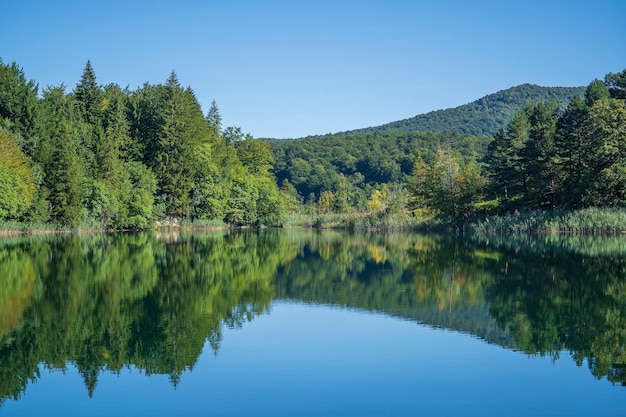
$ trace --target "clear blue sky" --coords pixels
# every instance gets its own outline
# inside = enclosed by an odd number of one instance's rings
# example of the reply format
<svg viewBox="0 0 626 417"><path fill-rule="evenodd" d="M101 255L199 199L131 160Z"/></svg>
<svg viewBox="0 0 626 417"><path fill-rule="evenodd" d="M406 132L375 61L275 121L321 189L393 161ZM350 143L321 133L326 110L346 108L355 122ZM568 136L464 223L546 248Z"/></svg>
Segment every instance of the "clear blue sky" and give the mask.
<svg viewBox="0 0 626 417"><path fill-rule="evenodd" d="M483 96L524 82L548 86L578 86L626 68L626 1L622 0L431 1L369 0L251 1L153 1L115 0L55 1L0 0L0 56L5 63L15 61L42 87L64 83L72 91L88 59L92 61L99 84L114 83L133 89L145 83L163 83L174 69L183 85L193 88L205 112L215 98L226 126L235 125L257 137L298 137L372 126L470 102Z"/></svg>

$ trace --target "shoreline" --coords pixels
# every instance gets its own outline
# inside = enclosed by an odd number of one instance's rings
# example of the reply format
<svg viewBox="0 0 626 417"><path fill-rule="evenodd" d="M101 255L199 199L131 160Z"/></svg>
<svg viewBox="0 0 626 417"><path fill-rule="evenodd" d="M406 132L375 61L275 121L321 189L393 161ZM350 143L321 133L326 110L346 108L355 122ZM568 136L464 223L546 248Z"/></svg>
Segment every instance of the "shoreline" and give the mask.
<svg viewBox="0 0 626 417"><path fill-rule="evenodd" d="M513 214L485 216L468 220L462 223L443 222L421 219L409 213L378 213L366 215L344 214L322 214L313 216L293 215L287 218L279 228L287 229L292 228L323 230L341 230L357 232L377 232L382 233L405 232L431 232L464 234L485 236L529 235L626 235L626 209L618 208L597 209L587 209L567 211L538 211L518 212ZM234 229L245 230L268 228L263 226L238 226L215 222L202 222L159 220L152 227L144 229L118 229L82 227L75 228L57 227L52 224L30 224L10 223L0 228L0 237L9 237L35 235L115 233L140 232L158 232L213 231Z"/></svg>

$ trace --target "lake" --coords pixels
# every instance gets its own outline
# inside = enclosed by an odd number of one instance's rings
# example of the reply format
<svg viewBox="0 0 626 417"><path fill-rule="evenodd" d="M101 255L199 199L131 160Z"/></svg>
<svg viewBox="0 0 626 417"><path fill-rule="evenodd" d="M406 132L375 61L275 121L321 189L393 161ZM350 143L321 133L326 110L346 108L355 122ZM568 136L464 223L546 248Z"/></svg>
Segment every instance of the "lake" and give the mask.
<svg viewBox="0 0 626 417"><path fill-rule="evenodd" d="M148 233L0 238L0 416L170 415L267 416L607 416L626 415L626 236L556 236L537 238L454 239L450 236L403 233L374 234L271 229L196 233Z"/></svg>

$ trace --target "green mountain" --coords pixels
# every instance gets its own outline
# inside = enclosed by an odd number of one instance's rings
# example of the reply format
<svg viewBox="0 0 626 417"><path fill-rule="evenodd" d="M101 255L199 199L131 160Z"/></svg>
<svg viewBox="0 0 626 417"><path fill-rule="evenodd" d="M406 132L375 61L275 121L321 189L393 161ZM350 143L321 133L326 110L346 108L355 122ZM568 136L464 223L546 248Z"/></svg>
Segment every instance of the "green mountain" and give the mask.
<svg viewBox="0 0 626 417"><path fill-rule="evenodd" d="M515 112L528 102L546 102L554 99L563 111L575 95L583 95L586 87L543 87L531 84L523 84L488 95L473 102L453 108L434 111L409 118L377 126L343 132L341 134L352 135L380 131L397 131L410 132L414 131L429 132L453 132L480 136L484 135L491 136L495 134L499 128L503 128L510 122Z"/></svg>
<svg viewBox="0 0 626 417"><path fill-rule="evenodd" d="M319 196L322 191L327 190L346 195L347 203L357 206L364 203L371 190L379 184L400 182L411 173L418 152L425 161L431 160L437 149L450 147L466 157L471 156L480 162L483 158L488 144L498 129L506 127L515 113L527 103L555 100L563 111L576 94L584 95L586 87L543 87L525 84L486 96L474 102L454 108L432 112L379 126L327 135L288 140L270 140L273 155L275 160L274 171L279 183L288 180L302 197Z"/></svg>

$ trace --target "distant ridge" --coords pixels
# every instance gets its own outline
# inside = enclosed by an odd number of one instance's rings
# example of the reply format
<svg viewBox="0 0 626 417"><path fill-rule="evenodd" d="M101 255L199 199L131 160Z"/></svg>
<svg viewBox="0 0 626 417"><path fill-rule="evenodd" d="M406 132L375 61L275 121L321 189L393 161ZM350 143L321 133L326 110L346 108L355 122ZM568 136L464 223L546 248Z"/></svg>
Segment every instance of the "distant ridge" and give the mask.
<svg viewBox="0 0 626 417"><path fill-rule="evenodd" d="M423 132L453 132L481 136L492 136L501 128L505 127L512 119L514 114L528 102L546 102L552 99L556 100L561 110L565 109L573 97L578 94L583 95L587 87L543 87L532 84L523 84L488 95L473 102L453 108L434 111L378 126L337 133L341 135L350 135L384 131Z"/></svg>

